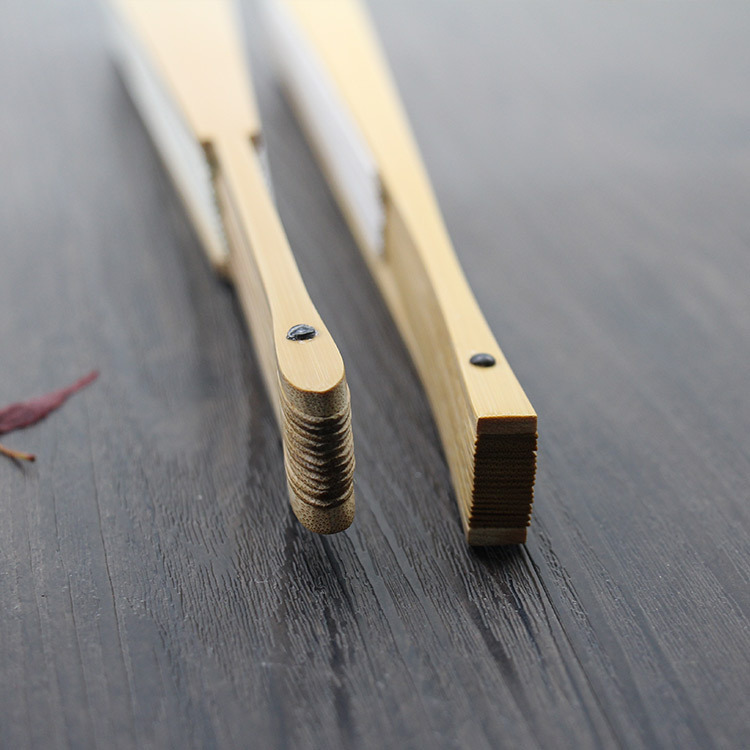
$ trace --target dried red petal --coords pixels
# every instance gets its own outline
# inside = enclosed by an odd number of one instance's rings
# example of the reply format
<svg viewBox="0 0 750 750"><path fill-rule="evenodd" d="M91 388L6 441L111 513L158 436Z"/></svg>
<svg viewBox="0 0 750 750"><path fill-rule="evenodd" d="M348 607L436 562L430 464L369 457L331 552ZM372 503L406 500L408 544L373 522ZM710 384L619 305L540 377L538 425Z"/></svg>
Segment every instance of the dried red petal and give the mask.
<svg viewBox="0 0 750 750"><path fill-rule="evenodd" d="M14 403L0 410L0 434L27 427L37 423L62 405L69 397L95 380L98 376L98 371L94 371L67 387L32 399L25 402Z"/></svg>

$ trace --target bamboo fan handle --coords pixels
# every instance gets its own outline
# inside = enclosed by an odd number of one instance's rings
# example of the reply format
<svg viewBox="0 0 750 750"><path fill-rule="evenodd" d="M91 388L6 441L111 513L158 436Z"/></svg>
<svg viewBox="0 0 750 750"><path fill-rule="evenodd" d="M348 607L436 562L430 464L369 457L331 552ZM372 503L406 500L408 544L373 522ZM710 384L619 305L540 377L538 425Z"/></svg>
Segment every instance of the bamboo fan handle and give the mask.
<svg viewBox="0 0 750 750"><path fill-rule="evenodd" d="M268 392L273 401L282 435L290 500L295 516L311 531L324 534L340 532L351 524L354 514L353 470L354 460L349 391L341 355L307 293L266 186L254 141L242 134L217 137L207 148L213 166L215 188L230 248L228 273L236 288L259 357Z"/></svg>
<svg viewBox="0 0 750 750"><path fill-rule="evenodd" d="M458 262L390 73L365 9L360 0L278 0L269 5L270 27L278 45L279 68L287 91L358 244L409 349L427 392L451 473L467 541L473 545L523 543L531 512L536 463L537 415L509 365L484 318Z"/></svg>

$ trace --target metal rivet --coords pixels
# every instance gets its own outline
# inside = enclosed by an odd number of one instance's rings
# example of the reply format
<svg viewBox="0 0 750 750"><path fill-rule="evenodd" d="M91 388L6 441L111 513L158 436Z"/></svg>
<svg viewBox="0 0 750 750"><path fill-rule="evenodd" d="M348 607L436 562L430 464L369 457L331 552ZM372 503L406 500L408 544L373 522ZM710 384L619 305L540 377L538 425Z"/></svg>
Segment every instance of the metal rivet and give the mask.
<svg viewBox="0 0 750 750"><path fill-rule="evenodd" d="M293 341L305 341L314 338L317 334L317 330L312 326L305 324L298 324L291 327L286 335L286 339Z"/></svg>
<svg viewBox="0 0 750 750"><path fill-rule="evenodd" d="M494 357L490 354L486 353L478 353L473 355L470 359L470 364L480 367L491 367L495 365L496 361Z"/></svg>

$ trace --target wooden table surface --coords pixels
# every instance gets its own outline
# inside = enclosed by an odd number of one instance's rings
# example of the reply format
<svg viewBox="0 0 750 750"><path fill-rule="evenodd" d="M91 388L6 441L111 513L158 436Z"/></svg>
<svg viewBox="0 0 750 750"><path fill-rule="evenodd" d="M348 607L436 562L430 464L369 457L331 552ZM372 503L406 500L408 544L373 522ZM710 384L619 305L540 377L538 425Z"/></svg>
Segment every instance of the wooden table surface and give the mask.
<svg viewBox="0 0 750 750"><path fill-rule="evenodd" d="M275 83L254 5L243 8L280 211L304 277L345 358L352 395L357 458L358 519L347 533L328 539L309 534L295 521L287 504L280 441L233 292L209 274L193 233L108 56L101 16L94 0L5 0L0 15L0 404L35 395L98 367L102 378L42 424L3 440L39 454L35 466L0 461L0 747L5 748L257 748L742 747L750 738L749 522L750 334L750 5L570 1L559 5L455 0L371 0L370 4L459 254L487 317L540 415L539 472L530 541L522 548L470 550L464 544L448 474L425 397L401 342Z"/></svg>

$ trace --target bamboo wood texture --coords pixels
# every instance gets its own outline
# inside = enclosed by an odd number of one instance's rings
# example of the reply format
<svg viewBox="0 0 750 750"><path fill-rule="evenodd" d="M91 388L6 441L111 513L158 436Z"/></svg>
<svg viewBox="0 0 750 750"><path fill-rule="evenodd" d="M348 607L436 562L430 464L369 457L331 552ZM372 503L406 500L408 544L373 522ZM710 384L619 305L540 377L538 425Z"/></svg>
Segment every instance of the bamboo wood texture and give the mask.
<svg viewBox="0 0 750 750"><path fill-rule="evenodd" d="M342 101L350 111L376 161L382 186L385 216L384 253L373 252L360 231L347 197L337 187L312 128L306 126L303 107L294 98L294 86L287 86L296 111L320 159L341 208L410 351L430 401L450 469L467 541L473 545L524 543L531 510L536 463L537 416L484 319L456 257L396 91L363 7L355 0L308 2L304 0L280 0L322 63ZM477 367L469 362L476 353L489 353L495 360L495 366Z"/></svg>
<svg viewBox="0 0 750 750"><path fill-rule="evenodd" d="M208 259L226 273L236 288L260 361L265 382L282 434L290 501L296 517L311 531L324 534L340 532L351 524L354 514L353 470L354 462L349 393L341 354L307 293L263 176L258 152L261 136L260 122L244 68L245 64L233 28L229 4L223 0L118 0L118 9L144 44L159 74L209 161L229 250L228 258L224 261L211 246L206 247ZM318 334L308 340L291 340L286 333L297 324L312 326Z"/></svg>

